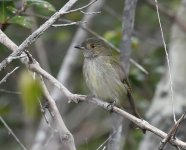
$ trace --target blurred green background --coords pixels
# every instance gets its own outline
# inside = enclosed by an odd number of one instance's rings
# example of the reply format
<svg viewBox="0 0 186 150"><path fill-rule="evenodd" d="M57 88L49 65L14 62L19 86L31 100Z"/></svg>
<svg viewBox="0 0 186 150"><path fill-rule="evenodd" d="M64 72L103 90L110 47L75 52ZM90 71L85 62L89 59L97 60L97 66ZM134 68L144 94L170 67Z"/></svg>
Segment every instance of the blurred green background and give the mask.
<svg viewBox="0 0 186 150"><path fill-rule="evenodd" d="M146 75L135 66L131 65L129 76L137 106L144 117L153 96L157 83L162 75L165 71L165 55L160 32L156 11L149 4L146 0L140 0L137 5L134 29L132 41L132 58L144 67L150 74ZM12 64L8 65L0 74L0 79L17 66L21 67L9 77L6 82L0 85L0 114L22 142L26 145L31 146L41 118L43 116L37 98L39 96L43 106L45 102L42 97L40 86L29 72L19 61L15 60ZM0 0L0 26L7 36L18 45L33 32L33 17L39 26L45 22L47 18L51 16L55 11L60 9L68 0L48 0L44 1L38 0L27 0L24 5L21 0ZM103 142L108 138L110 127L105 127L109 121L107 121L110 116L108 112L92 106L96 111L89 113L87 117L81 116L85 119L77 125L73 125L73 129L70 129L75 136L75 140L79 141L78 150L95 150ZM63 62L64 57L78 26L74 26L58 27L51 27L40 37L43 41L44 48L47 58L48 66L51 74L56 77ZM118 47L121 40L122 32L122 27L121 22L124 4L124 0L110 1L105 2L101 12L94 19L91 29L104 37L113 44ZM82 72L82 55L80 55L77 64L73 69L74 76L72 76L71 81L68 86L74 93L90 94L83 79ZM18 150L21 148L0 121L0 150ZM132 129L129 133L125 146L127 150L136 150L143 135L139 130ZM173 23L169 17L165 16L160 13L166 41L168 44L170 29ZM159 2L168 9L175 11L180 4L180 0L164 0ZM63 18L74 21L80 21L84 15L80 12L65 15ZM68 114L76 109L77 104L67 104L70 106L63 115L68 126L73 118L69 119ZM0 59L1 61L12 52L0 44ZM40 62L38 55L40 50L36 48L34 43L28 49L34 57ZM88 0L79 0L73 8L85 5ZM90 135L85 137L87 131ZM29 130L33 131L31 135L28 131ZM89 107L86 104L81 107ZM76 139L80 137L83 139ZM56 22L61 23L61 21Z"/></svg>

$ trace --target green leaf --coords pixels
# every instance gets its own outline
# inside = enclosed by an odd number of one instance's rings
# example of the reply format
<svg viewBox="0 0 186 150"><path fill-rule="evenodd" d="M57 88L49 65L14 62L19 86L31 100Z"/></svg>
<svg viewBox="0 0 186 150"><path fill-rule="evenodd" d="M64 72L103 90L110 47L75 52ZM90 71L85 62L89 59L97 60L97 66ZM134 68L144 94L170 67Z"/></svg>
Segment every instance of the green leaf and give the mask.
<svg viewBox="0 0 186 150"><path fill-rule="evenodd" d="M27 0L28 7L29 6L35 6L42 9L46 10L47 9L49 11L55 12L56 10L53 5L46 1L42 0Z"/></svg>
<svg viewBox="0 0 186 150"><path fill-rule="evenodd" d="M7 6L7 10L8 10L13 14L14 14L18 11L17 10L15 7L11 6Z"/></svg>
<svg viewBox="0 0 186 150"><path fill-rule="evenodd" d="M0 23L2 24L6 23L7 20L13 16L12 12L7 8L10 7L14 7L14 5L13 1L0 1Z"/></svg>
<svg viewBox="0 0 186 150"><path fill-rule="evenodd" d="M21 73L19 80L19 89L22 94L20 95L21 97L23 108L26 116L32 118L30 119L35 119L33 118L37 117L38 111L39 106L38 99L40 99L42 95L42 89L39 80L33 78L33 74L27 71L25 71Z"/></svg>
<svg viewBox="0 0 186 150"><path fill-rule="evenodd" d="M11 18L8 22L9 23L17 24L29 29L31 29L32 25L32 21L29 17L21 16L15 16Z"/></svg>
<svg viewBox="0 0 186 150"><path fill-rule="evenodd" d="M106 38L106 39L117 47L119 46L121 39L122 35L120 31L116 29L117 30L108 31L104 34L104 38Z"/></svg>

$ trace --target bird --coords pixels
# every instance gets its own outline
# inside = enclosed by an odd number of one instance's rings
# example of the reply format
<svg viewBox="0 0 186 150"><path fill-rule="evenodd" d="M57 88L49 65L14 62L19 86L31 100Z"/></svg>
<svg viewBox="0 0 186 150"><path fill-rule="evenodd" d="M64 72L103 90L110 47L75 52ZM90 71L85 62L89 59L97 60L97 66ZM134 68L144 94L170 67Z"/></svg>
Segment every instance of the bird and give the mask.
<svg viewBox="0 0 186 150"><path fill-rule="evenodd" d="M141 118L137 111L132 94L131 93L131 88L126 74L125 69L122 64L120 58L120 52L116 50L113 48L103 40L98 38L92 37L93 38L88 38L85 40L79 45L75 46L75 48L82 50L84 56L83 71L83 75L86 83L88 87L94 96L105 101L114 102L119 106L124 107L125 102L125 98L127 98L130 104L133 113L136 117Z"/></svg>

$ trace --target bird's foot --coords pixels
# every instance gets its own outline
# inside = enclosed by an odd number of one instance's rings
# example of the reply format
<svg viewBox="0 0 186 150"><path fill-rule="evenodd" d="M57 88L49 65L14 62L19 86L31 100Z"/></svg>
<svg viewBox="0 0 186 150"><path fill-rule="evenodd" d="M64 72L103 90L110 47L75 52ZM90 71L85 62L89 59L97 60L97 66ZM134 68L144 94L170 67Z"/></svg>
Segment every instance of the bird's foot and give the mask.
<svg viewBox="0 0 186 150"><path fill-rule="evenodd" d="M87 101L88 99L92 99L96 97L95 95L87 95L86 97Z"/></svg>
<svg viewBox="0 0 186 150"><path fill-rule="evenodd" d="M114 105L115 107L116 101L115 100L113 101L107 106L107 110L111 112L112 114L113 110Z"/></svg>

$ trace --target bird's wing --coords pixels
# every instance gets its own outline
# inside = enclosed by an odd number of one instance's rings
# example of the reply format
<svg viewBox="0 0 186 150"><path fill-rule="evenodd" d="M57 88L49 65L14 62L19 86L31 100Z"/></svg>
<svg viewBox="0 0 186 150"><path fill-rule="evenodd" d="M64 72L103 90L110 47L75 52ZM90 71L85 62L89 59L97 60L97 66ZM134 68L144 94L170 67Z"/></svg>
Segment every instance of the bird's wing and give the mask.
<svg viewBox="0 0 186 150"><path fill-rule="evenodd" d="M131 92L130 84L129 84L127 76L124 67L123 69L123 65L121 63L120 59L120 55L114 55L110 61L112 62L110 62L113 67L119 76L120 79L123 84L124 82L124 84L129 92L130 90Z"/></svg>

